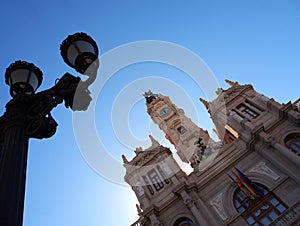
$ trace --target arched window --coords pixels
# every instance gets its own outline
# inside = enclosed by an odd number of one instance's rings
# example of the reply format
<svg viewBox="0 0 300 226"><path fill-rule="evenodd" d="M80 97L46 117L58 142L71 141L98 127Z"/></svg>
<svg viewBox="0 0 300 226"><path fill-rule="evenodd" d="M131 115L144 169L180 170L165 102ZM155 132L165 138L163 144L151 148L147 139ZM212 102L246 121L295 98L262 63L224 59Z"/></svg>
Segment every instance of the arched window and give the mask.
<svg viewBox="0 0 300 226"><path fill-rule="evenodd" d="M290 149L290 150L298 155L300 155L300 134L292 134L288 135L285 139L285 146Z"/></svg>
<svg viewBox="0 0 300 226"><path fill-rule="evenodd" d="M193 222L188 218L184 217L180 218L177 220L176 221L174 224L174 226L194 226Z"/></svg>
<svg viewBox="0 0 300 226"><path fill-rule="evenodd" d="M262 198L258 199L251 199L239 188L235 191L234 196L234 205L236 209L250 226L261 226L268 225L276 219L282 213L287 209L284 203L276 197L273 193L268 191L264 186L258 184L256 185L262 189L264 194Z"/></svg>

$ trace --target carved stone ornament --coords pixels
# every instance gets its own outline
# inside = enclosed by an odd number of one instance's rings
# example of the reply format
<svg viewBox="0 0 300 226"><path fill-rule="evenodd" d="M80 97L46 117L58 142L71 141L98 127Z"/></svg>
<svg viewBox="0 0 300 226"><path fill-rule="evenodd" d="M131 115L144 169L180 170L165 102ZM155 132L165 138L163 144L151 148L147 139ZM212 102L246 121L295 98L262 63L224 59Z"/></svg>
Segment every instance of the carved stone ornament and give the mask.
<svg viewBox="0 0 300 226"><path fill-rule="evenodd" d="M153 150L147 149L143 151L141 149L137 148L136 152L135 150L136 155L128 164L135 166L142 166L152 159L157 155L162 154L163 151L166 151L166 149L160 146L158 147L154 147L156 148L152 149Z"/></svg>
<svg viewBox="0 0 300 226"><path fill-rule="evenodd" d="M269 135L263 138L265 139L263 140L264 144L268 147L271 147L273 142L275 139L275 138Z"/></svg>
<svg viewBox="0 0 300 226"><path fill-rule="evenodd" d="M197 208L195 201L190 198L188 198L184 200L185 205L190 209L195 208Z"/></svg>
<svg viewBox="0 0 300 226"><path fill-rule="evenodd" d="M222 198L223 196L223 192L220 193L213 198L210 202L211 205L215 210L221 218L223 221L227 219L228 219L228 217L226 213L225 212Z"/></svg>
<svg viewBox="0 0 300 226"><path fill-rule="evenodd" d="M273 179L273 180L277 180L281 177L277 174L271 169L267 166L265 162L259 162L259 163L254 166L254 167L249 170L249 173L256 173L265 175Z"/></svg>
<svg viewBox="0 0 300 226"><path fill-rule="evenodd" d="M241 85L237 84L233 86L226 90L223 90L222 95L223 95L222 98L224 98L225 102L229 101L232 97L233 98L246 89L250 88L250 89L254 90L253 89L252 85Z"/></svg>

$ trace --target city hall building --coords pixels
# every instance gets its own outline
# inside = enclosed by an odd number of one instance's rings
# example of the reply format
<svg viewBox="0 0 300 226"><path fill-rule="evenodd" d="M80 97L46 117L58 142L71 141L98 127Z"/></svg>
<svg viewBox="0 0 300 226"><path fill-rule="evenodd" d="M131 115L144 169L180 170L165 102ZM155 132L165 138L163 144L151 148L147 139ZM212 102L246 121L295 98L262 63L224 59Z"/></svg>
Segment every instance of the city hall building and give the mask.
<svg viewBox="0 0 300 226"><path fill-rule="evenodd" d="M214 141L206 130L200 128L186 116L184 110L175 105L169 97L159 94L154 94L150 91L144 94L148 113L151 118L165 134L165 136L175 148L178 155L182 161L190 164L193 171L187 175L180 167L169 148L161 145L151 136L152 145L148 149L137 148L133 159L129 160L122 156L126 170L125 181L130 184L138 199L137 209L139 218L132 226L177 226L250 225L254 226L267 225L300 225L300 99L293 103L280 104L273 99L256 92L251 85L244 85L226 80L229 85L228 89L217 89L217 98L210 102L200 99L205 106L215 126L215 133L219 136L219 141Z"/></svg>

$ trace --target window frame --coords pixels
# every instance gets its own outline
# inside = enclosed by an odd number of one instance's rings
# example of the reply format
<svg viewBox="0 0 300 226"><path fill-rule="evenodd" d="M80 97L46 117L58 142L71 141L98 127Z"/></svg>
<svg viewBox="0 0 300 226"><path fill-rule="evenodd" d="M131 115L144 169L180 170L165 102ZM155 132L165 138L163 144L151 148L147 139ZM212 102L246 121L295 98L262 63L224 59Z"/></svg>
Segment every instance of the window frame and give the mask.
<svg viewBox="0 0 300 226"><path fill-rule="evenodd" d="M187 130L184 126L180 125L180 126L175 129L179 132L180 136L181 135L185 134L187 131Z"/></svg>
<svg viewBox="0 0 300 226"><path fill-rule="evenodd" d="M183 226L187 225L190 226L194 226L194 224L192 220L187 217L179 217L181 218L177 219L173 225L174 226Z"/></svg>
<svg viewBox="0 0 300 226"><path fill-rule="evenodd" d="M277 197L273 193L268 191L263 185L257 184L264 192L264 197L258 200L252 200L244 194L242 190L239 188L236 189L233 196L233 204L237 212L241 214L242 218L246 221L248 225L255 226L260 226L267 225L277 219L288 207ZM263 223L264 219L266 222L266 224Z"/></svg>
<svg viewBox="0 0 300 226"><path fill-rule="evenodd" d="M298 133L293 133L288 135L287 135L284 140L284 143L285 147L286 147L294 153L299 156L300 156L300 134ZM297 149L299 150L296 150Z"/></svg>
<svg viewBox="0 0 300 226"><path fill-rule="evenodd" d="M155 195L153 194L155 193L150 183L149 182L148 178L144 175L142 177L147 187L149 192L150 192L151 195Z"/></svg>
<svg viewBox="0 0 300 226"><path fill-rule="evenodd" d="M160 176L157 172L156 169L153 169L149 170L147 174L152 184L158 192L160 190L164 187L164 184Z"/></svg>
<svg viewBox="0 0 300 226"><path fill-rule="evenodd" d="M261 114L257 111L253 110L253 108L246 103L242 103L240 104L236 107L236 108L239 114L251 120L255 119Z"/></svg>

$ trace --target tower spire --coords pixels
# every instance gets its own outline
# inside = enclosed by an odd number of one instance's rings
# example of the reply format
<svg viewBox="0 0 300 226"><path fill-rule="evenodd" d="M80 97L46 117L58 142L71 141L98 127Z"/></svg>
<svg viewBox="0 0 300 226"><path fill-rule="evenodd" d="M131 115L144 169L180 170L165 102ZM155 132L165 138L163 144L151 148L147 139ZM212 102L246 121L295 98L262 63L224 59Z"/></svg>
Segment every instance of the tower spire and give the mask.
<svg viewBox="0 0 300 226"><path fill-rule="evenodd" d="M154 147L155 146L160 146L160 145L158 141L154 139L152 135L149 135L149 137L151 141L152 145L150 145Z"/></svg>
<svg viewBox="0 0 300 226"><path fill-rule="evenodd" d="M203 104L206 108L208 111L209 109L209 102L201 98L199 98L199 99Z"/></svg>
<svg viewBox="0 0 300 226"><path fill-rule="evenodd" d="M125 156L126 155L122 155L123 162L124 164L128 164L129 162Z"/></svg>
<svg viewBox="0 0 300 226"><path fill-rule="evenodd" d="M141 216L143 213L141 208L139 204L136 204L137 211L139 216Z"/></svg>
<svg viewBox="0 0 300 226"><path fill-rule="evenodd" d="M225 79L225 82L231 87L235 85L238 85L238 82L234 82L227 79Z"/></svg>

